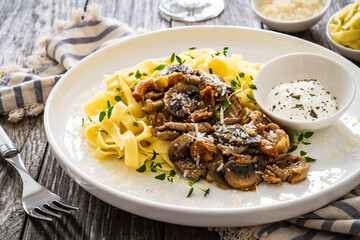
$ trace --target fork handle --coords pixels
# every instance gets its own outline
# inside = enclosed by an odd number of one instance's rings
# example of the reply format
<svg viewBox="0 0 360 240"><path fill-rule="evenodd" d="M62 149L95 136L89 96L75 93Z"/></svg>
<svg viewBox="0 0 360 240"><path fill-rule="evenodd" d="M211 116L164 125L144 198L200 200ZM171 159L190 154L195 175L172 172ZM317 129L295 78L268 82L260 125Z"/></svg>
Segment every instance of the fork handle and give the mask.
<svg viewBox="0 0 360 240"><path fill-rule="evenodd" d="M0 154L1 158L12 157L16 155L19 152L17 148L16 148L11 140L1 125L0 126Z"/></svg>

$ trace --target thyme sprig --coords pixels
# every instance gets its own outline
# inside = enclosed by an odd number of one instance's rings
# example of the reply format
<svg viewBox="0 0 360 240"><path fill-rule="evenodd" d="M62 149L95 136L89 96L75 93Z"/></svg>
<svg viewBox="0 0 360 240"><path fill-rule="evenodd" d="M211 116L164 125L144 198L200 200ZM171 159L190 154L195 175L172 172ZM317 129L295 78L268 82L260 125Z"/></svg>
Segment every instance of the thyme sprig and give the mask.
<svg viewBox="0 0 360 240"><path fill-rule="evenodd" d="M295 137L297 137L297 141L295 141L293 146L290 148L288 152L292 152L296 150L299 146L301 147L300 154L306 161L307 162L311 162L316 161L316 159L308 156L306 151L304 151L304 145L310 145L311 143L305 140L310 138L315 133L311 132L305 132L303 133L288 133L289 138L291 139Z"/></svg>
<svg viewBox="0 0 360 240"><path fill-rule="evenodd" d="M235 91L233 93L228 96L230 97L225 98L223 105L223 111L230 107L230 101L231 97L235 95L235 94L239 94L245 91L247 89L243 89L242 85L240 82L239 77L242 78L244 78L245 74L246 73L240 72L236 78L231 80L230 85L231 85L231 89ZM246 80L245 82L249 87L250 88L254 90L258 90L257 89L256 85L248 83ZM250 100L255 101L256 101L254 97L249 94L246 94L246 95ZM238 87L241 89L235 90Z"/></svg>
<svg viewBox="0 0 360 240"><path fill-rule="evenodd" d="M151 159L145 161L143 165L136 169L137 172L143 173L148 170L152 171L150 172L159 173L153 178L163 181L166 179L171 183L175 180L188 184L190 187L190 189L187 195L187 198L191 196L195 188L196 188L204 192L204 197L206 197L210 192L210 188L206 189L204 189L194 184L200 179L200 175L193 181L186 181L176 177L175 178L176 174L175 170L171 170L169 173L165 172L162 170L163 166L162 165L166 163L158 163L160 162L155 163L154 161L157 155L157 154L153 149L153 155Z"/></svg>
<svg viewBox="0 0 360 240"><path fill-rule="evenodd" d="M227 56L227 52L229 48L230 47L224 47L222 51L219 51L213 54L216 56L218 56L222 53L225 57Z"/></svg>

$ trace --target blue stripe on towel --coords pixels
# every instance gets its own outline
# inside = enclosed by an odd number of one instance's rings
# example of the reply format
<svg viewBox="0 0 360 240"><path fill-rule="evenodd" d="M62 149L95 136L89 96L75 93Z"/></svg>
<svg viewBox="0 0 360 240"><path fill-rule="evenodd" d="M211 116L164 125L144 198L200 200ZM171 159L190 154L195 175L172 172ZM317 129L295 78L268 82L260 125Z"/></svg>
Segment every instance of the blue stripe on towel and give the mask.
<svg viewBox="0 0 360 240"><path fill-rule="evenodd" d="M37 103L44 103L43 98L42 87L41 80L37 79L38 80L34 80L34 87L36 99Z"/></svg>
<svg viewBox="0 0 360 240"><path fill-rule="evenodd" d="M321 227L321 230L331 231L332 225L334 224L335 220L324 220L324 221Z"/></svg>
<svg viewBox="0 0 360 240"><path fill-rule="evenodd" d="M52 53L52 57L55 58L55 54L57 50L61 45L66 44L73 44L71 45L79 44L90 43L99 41L105 37L110 33L116 29L122 26L123 25L117 24L113 24L115 25L110 26L96 36L92 37L88 37L72 38L64 39L60 41L55 45Z"/></svg>
<svg viewBox="0 0 360 240"><path fill-rule="evenodd" d="M21 88L20 86L16 86L14 87L13 88L13 89L15 96L16 103L18 108L23 108L24 106L24 102Z"/></svg>
<svg viewBox="0 0 360 240"><path fill-rule="evenodd" d="M269 235L275 231L276 231L281 228L286 227L288 227L292 224L285 222L278 222L274 224L273 224L270 226L261 230L257 235L261 238L261 237L265 232L268 236Z"/></svg>
<svg viewBox="0 0 360 240"><path fill-rule="evenodd" d="M309 240L314 238L319 232L320 231L312 229L310 230L305 234L291 239L293 240Z"/></svg>
<svg viewBox="0 0 360 240"><path fill-rule="evenodd" d="M360 234L360 219L356 219L352 225L350 229L349 234L356 236L359 236Z"/></svg>
<svg viewBox="0 0 360 240"><path fill-rule="evenodd" d="M62 33L71 29L78 28L80 28L90 26L94 26L104 21L102 20L96 20L98 21L82 22L78 24L72 25L68 27L66 27L52 36L50 40L47 43L45 47L46 52L48 52L48 47L51 41L57 36Z"/></svg>
<svg viewBox="0 0 360 240"><path fill-rule="evenodd" d="M1 91L0 93L0 114L4 113L4 110L2 102Z"/></svg>
<svg viewBox="0 0 360 240"><path fill-rule="evenodd" d="M77 59L75 60L80 60L87 56L88 55L82 56L70 53L65 53L67 54L63 54L60 59L61 65L65 66L63 65L65 64L63 64L65 60L65 59L70 58Z"/></svg>
<svg viewBox="0 0 360 240"><path fill-rule="evenodd" d="M331 206L339 208L341 210L346 213L351 217L354 219L360 219L360 212L356 209L350 205L344 202L334 202L330 204Z"/></svg>
<svg viewBox="0 0 360 240"><path fill-rule="evenodd" d="M12 73L8 75L1 81L0 86L1 87L3 87L7 85L11 79L13 75Z"/></svg>

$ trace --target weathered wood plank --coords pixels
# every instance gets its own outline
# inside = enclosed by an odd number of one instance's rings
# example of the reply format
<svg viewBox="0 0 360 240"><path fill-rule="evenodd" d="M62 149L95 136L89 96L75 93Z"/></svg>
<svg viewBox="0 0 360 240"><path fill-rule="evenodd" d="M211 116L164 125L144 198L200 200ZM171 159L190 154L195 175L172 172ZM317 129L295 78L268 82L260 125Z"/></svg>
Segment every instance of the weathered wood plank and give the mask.
<svg viewBox="0 0 360 240"><path fill-rule="evenodd" d="M9 1L3 0L0 3L0 65L4 65L10 63L15 63L27 67L26 60L27 56L35 53L38 48L38 37L51 30L54 23L54 19L65 16L70 17L71 13L71 6L78 6L78 1L64 1L60 2L56 1L22 0ZM21 187L20 178L10 164L1 161L0 166L0 190L2 194L0 196L0 239L20 239L26 217L21 205ZM28 170L34 178L38 178L44 153L47 145L43 124L43 115L33 118L26 118L18 124L13 124L8 122L5 117L0 117L0 123L7 132L17 148L21 150L21 155ZM81 0L82 4L83 7L85 0Z"/></svg>

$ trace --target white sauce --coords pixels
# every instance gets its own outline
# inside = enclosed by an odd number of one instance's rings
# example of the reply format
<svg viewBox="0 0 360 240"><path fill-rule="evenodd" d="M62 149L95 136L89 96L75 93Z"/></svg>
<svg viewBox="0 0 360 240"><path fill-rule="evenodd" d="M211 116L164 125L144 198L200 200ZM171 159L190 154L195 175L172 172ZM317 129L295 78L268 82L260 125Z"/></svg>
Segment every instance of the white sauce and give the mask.
<svg viewBox="0 0 360 240"><path fill-rule="evenodd" d="M320 82L314 79L308 80L300 80L288 83L281 83L273 88L268 95L266 107L271 111L289 119L298 120L312 121L325 118L335 113L338 109L338 104L335 97L332 96L324 87Z"/></svg>

